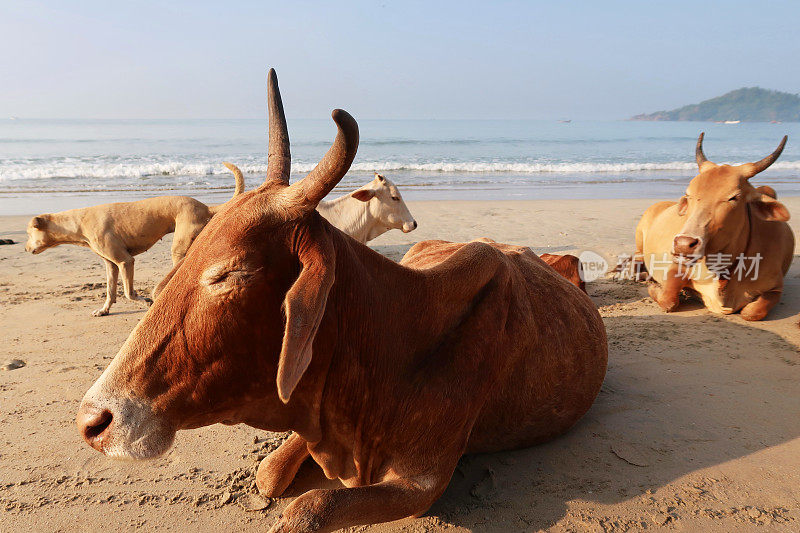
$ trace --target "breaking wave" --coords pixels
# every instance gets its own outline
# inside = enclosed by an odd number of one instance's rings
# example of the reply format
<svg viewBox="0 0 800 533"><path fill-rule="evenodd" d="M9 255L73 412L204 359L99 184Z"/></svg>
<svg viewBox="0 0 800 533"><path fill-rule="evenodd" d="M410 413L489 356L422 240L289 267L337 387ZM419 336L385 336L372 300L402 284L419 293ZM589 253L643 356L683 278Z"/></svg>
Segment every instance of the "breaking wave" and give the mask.
<svg viewBox="0 0 800 533"><path fill-rule="evenodd" d="M228 174L228 170L219 162L186 162L170 161L150 163L130 162L117 163L82 161L54 161L33 163L22 160L0 162L0 181L83 178L110 179L116 178L133 179L160 176L204 176ZM620 173L662 171L695 171L695 163L683 162L635 162L619 163L573 162L556 163L544 162L445 162L361 161L353 164L350 170L358 172L380 172L401 171L406 172L491 174L506 173L527 174L550 173ZM266 172L266 163L245 163L237 164L246 174L262 174ZM771 168L781 170L800 170L800 161L785 161L774 164ZM304 173L313 169L316 163L294 162L292 166L293 172Z"/></svg>

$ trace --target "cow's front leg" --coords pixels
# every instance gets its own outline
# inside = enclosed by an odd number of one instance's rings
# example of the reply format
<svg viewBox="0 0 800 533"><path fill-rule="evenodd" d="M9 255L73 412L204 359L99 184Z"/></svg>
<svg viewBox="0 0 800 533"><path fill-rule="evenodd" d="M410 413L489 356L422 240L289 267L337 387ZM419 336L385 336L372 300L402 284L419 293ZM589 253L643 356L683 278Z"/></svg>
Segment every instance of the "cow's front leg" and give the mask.
<svg viewBox="0 0 800 533"><path fill-rule="evenodd" d="M268 497L278 497L286 490L295 477L300 467L309 454L306 441L301 438L297 433L293 433L290 437L260 462L256 475L256 484L260 493Z"/></svg>
<svg viewBox="0 0 800 533"><path fill-rule="evenodd" d="M671 312L676 311L680 303L680 294L683 288L687 286L688 280L684 272L679 269L678 265L673 264L668 271L664 281L662 285L654 284L649 286L648 291L651 298L656 301L663 310L667 312Z"/></svg>
<svg viewBox="0 0 800 533"><path fill-rule="evenodd" d="M401 478L361 487L333 489L315 489L300 496L288 506L270 530L271 533L286 533L331 532L345 527L391 521L421 515L431 506L446 488L449 478L428 475L417 478Z"/></svg>
<svg viewBox="0 0 800 533"><path fill-rule="evenodd" d="M744 320L751 321L758 321L763 319L768 313L780 300L782 293L782 289L776 289L761 294L757 299L743 307L741 311L741 315Z"/></svg>

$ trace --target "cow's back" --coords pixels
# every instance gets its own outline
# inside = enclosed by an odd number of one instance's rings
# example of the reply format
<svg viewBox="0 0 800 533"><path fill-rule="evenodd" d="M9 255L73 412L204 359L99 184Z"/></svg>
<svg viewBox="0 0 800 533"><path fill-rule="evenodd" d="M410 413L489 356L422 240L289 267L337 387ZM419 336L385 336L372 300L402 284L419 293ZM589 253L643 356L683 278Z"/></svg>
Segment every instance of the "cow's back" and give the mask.
<svg viewBox="0 0 800 533"><path fill-rule="evenodd" d="M486 335L496 335L496 342L485 356L497 358L497 371L485 378L493 380L479 410L468 445L468 452L479 452L523 447L548 440L566 431L589 409L600 389L607 366L607 343L604 325L595 306L587 295L556 272L527 248L496 243L487 239L480 240L503 252L503 265L498 265L507 275L504 287L496 287L503 295L506 313L498 313L496 323L486 325ZM430 268L443 263L466 244L441 241L428 241L416 244L401 261L410 268Z"/></svg>

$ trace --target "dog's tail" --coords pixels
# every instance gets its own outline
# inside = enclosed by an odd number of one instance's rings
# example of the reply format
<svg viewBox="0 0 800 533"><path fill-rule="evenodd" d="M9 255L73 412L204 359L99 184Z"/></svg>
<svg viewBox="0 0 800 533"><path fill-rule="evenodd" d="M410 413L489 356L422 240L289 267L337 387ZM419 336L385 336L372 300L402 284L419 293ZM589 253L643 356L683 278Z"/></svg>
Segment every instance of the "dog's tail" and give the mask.
<svg viewBox="0 0 800 533"><path fill-rule="evenodd" d="M245 183L244 179L243 174L239 168L235 165L231 163L227 162L222 163L234 174L235 180L235 189L233 197L237 196L243 193L245 189Z"/></svg>
<svg viewBox="0 0 800 533"><path fill-rule="evenodd" d="M237 166L228 162L222 162L234 174L235 180L235 190L231 200L245 191L245 183L243 174ZM212 213L212 214L216 214L227 202L213 206L208 206Z"/></svg>

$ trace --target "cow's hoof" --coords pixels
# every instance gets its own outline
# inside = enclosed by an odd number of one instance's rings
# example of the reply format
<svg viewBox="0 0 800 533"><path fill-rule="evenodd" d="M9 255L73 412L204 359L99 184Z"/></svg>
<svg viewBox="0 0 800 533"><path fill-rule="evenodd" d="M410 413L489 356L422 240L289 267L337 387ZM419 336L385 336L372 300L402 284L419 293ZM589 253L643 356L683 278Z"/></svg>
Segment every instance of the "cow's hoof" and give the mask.
<svg viewBox="0 0 800 533"><path fill-rule="evenodd" d="M648 294L652 300L653 299L657 304L659 302L660 292L660 288L655 284L650 284L648 287Z"/></svg>
<svg viewBox="0 0 800 533"><path fill-rule="evenodd" d="M651 298L661 307L664 312L670 313L675 311L678 309L680 302L679 300L664 302L663 300L661 288L655 284L651 284L648 288L648 293Z"/></svg>
<svg viewBox="0 0 800 533"><path fill-rule="evenodd" d="M95 310L90 314L95 317L106 316L110 313L108 309L101 309L103 308Z"/></svg>
<svg viewBox="0 0 800 533"><path fill-rule="evenodd" d="M766 315L766 313L762 313L756 312L754 313L742 312L741 315L742 318L747 321L759 321L763 319Z"/></svg>
<svg viewBox="0 0 800 533"><path fill-rule="evenodd" d="M276 523L270 528L268 533L290 533L296 530L292 529L285 517L281 515L278 519Z"/></svg>
<svg viewBox="0 0 800 533"><path fill-rule="evenodd" d="M669 302L657 301L657 302L664 312L668 313L677 312L680 305L680 299L675 301Z"/></svg>

